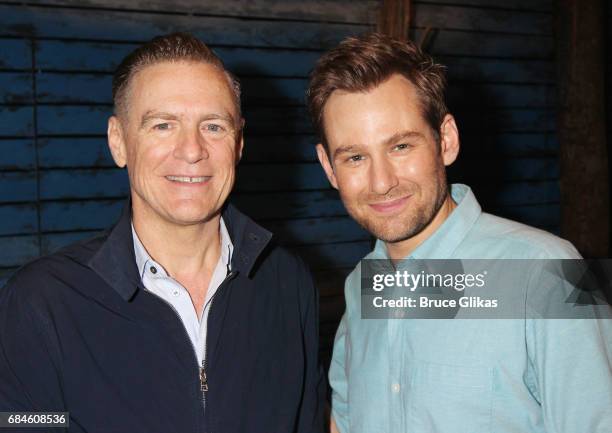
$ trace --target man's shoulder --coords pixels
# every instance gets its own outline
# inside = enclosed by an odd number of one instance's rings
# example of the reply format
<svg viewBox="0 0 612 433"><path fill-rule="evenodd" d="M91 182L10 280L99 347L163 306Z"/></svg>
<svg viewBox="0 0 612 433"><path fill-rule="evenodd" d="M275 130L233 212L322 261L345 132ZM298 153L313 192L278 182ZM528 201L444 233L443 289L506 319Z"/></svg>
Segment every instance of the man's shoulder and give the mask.
<svg viewBox="0 0 612 433"><path fill-rule="evenodd" d="M484 254L481 258L546 258L567 259L580 258L580 254L570 242L551 233L513 220L482 212L466 240L471 249Z"/></svg>
<svg viewBox="0 0 612 433"><path fill-rule="evenodd" d="M284 279L293 276L301 277L310 276L310 270L304 259L298 253L275 242L271 241L264 252L258 260L260 269L264 269L271 270L276 273Z"/></svg>
<svg viewBox="0 0 612 433"><path fill-rule="evenodd" d="M104 232L90 238L67 245L51 253L37 258L25 264L15 271L0 292L1 297L17 296L24 300L33 300L55 294L62 287L72 286L77 282L91 281L93 271L88 267L87 262L97 251L109 233Z"/></svg>
<svg viewBox="0 0 612 433"><path fill-rule="evenodd" d="M254 284L260 289L264 289L274 296L279 305L290 309L296 307L304 321L310 305L314 304L318 305L318 290L309 267L302 257L296 252L272 242L266 249L263 255L259 257L257 268L254 272Z"/></svg>
<svg viewBox="0 0 612 433"><path fill-rule="evenodd" d="M306 265L300 256L295 252L279 244L277 238L269 231L257 223L250 217L241 211L231 202L227 202L222 215L222 220L235 247L234 254L238 255L237 260L247 264L255 259L255 272L272 269L283 275L293 273L296 269L301 270L306 269ZM262 241L266 245L259 251ZM246 237L246 241L241 240Z"/></svg>

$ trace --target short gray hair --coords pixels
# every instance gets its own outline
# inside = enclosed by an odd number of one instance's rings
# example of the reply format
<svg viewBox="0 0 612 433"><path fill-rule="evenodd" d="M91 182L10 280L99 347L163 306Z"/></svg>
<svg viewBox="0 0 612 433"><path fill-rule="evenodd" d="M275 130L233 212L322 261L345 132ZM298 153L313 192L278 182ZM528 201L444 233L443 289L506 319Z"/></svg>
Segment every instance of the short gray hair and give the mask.
<svg viewBox="0 0 612 433"><path fill-rule="evenodd" d="M126 114L127 110L127 93L132 79L136 73L149 66L165 62L177 62L182 61L206 63L215 66L225 74L233 94L236 111L241 118L241 88L239 80L230 72L226 68L221 60L207 45L191 34L185 33L174 33L156 37L134 50L123 59L114 74L112 82L112 92L115 115Z"/></svg>

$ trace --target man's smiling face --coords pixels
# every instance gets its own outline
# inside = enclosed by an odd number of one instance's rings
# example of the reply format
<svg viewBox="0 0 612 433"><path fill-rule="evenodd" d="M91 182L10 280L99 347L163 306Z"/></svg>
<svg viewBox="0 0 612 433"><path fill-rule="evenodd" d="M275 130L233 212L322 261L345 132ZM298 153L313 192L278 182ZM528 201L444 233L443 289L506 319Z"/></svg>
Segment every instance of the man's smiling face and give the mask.
<svg viewBox="0 0 612 433"><path fill-rule="evenodd" d="M454 161L457 152L444 150L423 116L420 98L414 85L401 75L396 74L369 91L351 93L338 90L334 91L326 102L323 113L323 121L328 147L327 151L320 143L317 149L321 162L332 185L337 188L348 212L355 220L381 240L393 243L411 238L424 230L436 216L448 195L445 168Z"/></svg>
<svg viewBox="0 0 612 433"><path fill-rule="evenodd" d="M218 212L230 193L235 179L235 168L242 149L241 129L242 123L227 76L218 68L204 62L159 62L135 73L128 88L125 118L111 118L109 125L109 142L114 159L119 166L127 165L130 181L134 211L176 224L186 225L207 221Z"/></svg>

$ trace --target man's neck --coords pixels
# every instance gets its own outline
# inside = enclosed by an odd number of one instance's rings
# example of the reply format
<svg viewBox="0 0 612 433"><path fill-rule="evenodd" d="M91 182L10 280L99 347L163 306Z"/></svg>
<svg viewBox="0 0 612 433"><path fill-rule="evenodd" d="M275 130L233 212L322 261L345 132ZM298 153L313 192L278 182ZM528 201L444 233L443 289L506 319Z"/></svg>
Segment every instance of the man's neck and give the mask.
<svg viewBox="0 0 612 433"><path fill-rule="evenodd" d="M439 210L429 224L420 232L416 235L408 239L399 242L391 243L385 243L388 255L394 261L398 261L407 257L421 244L432 235L445 221L457 206L449 193Z"/></svg>
<svg viewBox="0 0 612 433"><path fill-rule="evenodd" d="M179 225L165 220L152 211L133 203L132 212L133 225L138 237L148 253L157 263L161 264L169 275L176 279L180 276L190 279L195 278L199 275L209 275L215 267L221 254L220 223L220 213L205 222L191 225Z"/></svg>

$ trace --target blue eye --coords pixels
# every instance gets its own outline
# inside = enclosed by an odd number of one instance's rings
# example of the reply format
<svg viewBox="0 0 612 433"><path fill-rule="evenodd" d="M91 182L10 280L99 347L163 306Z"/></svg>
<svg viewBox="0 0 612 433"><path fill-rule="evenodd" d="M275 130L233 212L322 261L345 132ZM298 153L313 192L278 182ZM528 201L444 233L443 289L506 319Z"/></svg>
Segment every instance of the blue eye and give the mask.
<svg viewBox="0 0 612 433"><path fill-rule="evenodd" d="M224 130L225 129L221 126L216 124L209 124L205 125L205 127L206 130L212 132L223 132Z"/></svg>
<svg viewBox="0 0 612 433"><path fill-rule="evenodd" d="M169 123L159 123L161 124L157 124L152 128L159 130L168 130L170 127Z"/></svg>

